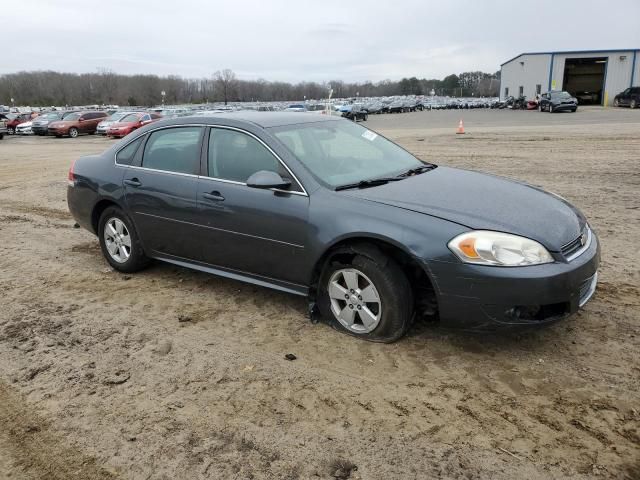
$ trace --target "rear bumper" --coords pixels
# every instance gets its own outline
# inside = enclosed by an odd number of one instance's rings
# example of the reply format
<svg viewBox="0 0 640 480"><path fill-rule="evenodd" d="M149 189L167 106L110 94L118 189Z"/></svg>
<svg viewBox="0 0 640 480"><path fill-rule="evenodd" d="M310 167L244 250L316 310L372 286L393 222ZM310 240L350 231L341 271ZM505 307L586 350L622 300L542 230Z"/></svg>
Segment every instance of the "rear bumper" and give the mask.
<svg viewBox="0 0 640 480"><path fill-rule="evenodd" d="M590 300L595 292L597 281L597 271L600 259L600 249L597 237L593 233L593 241L585 252L569 263L557 262L544 265L525 267L493 267L438 261L429 262L428 267L436 286L441 324L450 326L474 329L492 329L498 327L524 327L539 326L563 319L571 315Z"/></svg>

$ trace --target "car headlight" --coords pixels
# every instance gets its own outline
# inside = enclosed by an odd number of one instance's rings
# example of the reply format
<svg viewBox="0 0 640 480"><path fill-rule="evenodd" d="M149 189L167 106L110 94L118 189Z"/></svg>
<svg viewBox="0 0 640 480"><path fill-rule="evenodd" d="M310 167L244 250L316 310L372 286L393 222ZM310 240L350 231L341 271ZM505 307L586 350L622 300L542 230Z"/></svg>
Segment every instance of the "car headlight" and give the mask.
<svg viewBox="0 0 640 480"><path fill-rule="evenodd" d="M525 266L549 263L554 262L553 258L543 245L533 240L515 235L491 231L472 231L460 235L449 241L448 246L456 256L466 263L497 266Z"/></svg>

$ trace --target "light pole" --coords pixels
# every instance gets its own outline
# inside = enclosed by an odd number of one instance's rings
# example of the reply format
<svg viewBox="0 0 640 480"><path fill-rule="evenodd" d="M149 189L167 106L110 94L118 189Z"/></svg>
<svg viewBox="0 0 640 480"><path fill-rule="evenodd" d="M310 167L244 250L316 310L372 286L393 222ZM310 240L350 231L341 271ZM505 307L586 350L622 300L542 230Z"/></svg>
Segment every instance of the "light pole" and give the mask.
<svg viewBox="0 0 640 480"><path fill-rule="evenodd" d="M165 99L166 93L163 89L161 92L162 100L162 106L164 110L165 103Z"/></svg>

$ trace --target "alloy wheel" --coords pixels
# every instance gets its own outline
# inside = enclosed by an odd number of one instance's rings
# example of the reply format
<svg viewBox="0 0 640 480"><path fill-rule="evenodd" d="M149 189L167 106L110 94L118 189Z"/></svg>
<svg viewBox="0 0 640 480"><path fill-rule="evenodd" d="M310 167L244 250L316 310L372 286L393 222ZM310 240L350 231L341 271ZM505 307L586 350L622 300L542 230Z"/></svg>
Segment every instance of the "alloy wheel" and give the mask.
<svg viewBox="0 0 640 480"><path fill-rule="evenodd" d="M361 334L372 332L379 324L382 312L382 305L381 298L374 284L364 273L354 268L344 268L334 272L329 280L327 288L331 305L331 310L336 319L347 329L354 333Z"/></svg>
<svg viewBox="0 0 640 480"><path fill-rule="evenodd" d="M111 258L118 263L124 263L131 257L131 237L125 224L118 217L111 217L105 224L104 230L103 234L106 248Z"/></svg>
<svg viewBox="0 0 640 480"><path fill-rule="evenodd" d="M69 131L69 136L72 138L76 138L78 135L78 130L74 128L71 128Z"/></svg>

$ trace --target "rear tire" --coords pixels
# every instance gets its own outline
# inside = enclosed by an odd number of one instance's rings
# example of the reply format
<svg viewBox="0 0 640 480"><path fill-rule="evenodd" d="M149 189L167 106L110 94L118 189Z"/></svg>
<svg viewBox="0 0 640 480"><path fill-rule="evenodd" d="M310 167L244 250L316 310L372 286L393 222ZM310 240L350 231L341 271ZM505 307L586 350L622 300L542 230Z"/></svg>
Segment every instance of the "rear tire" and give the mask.
<svg viewBox="0 0 640 480"><path fill-rule="evenodd" d="M8 127L7 131L8 135L14 135L15 133L15 128L13 127Z"/></svg>
<svg viewBox="0 0 640 480"><path fill-rule="evenodd" d="M343 332L368 341L390 343L402 338L410 326L413 313L413 295L411 286L405 274L394 260L371 248L366 254L356 254L350 263L332 262L326 267L321 279L318 303L322 316L330 322L333 327Z"/></svg>
<svg viewBox="0 0 640 480"><path fill-rule="evenodd" d="M101 215L98 225L98 235L102 252L105 258L108 262L115 270L126 273L132 273L140 270L147 266L149 261L144 252L140 240L130 219L119 207L107 207Z"/></svg>

